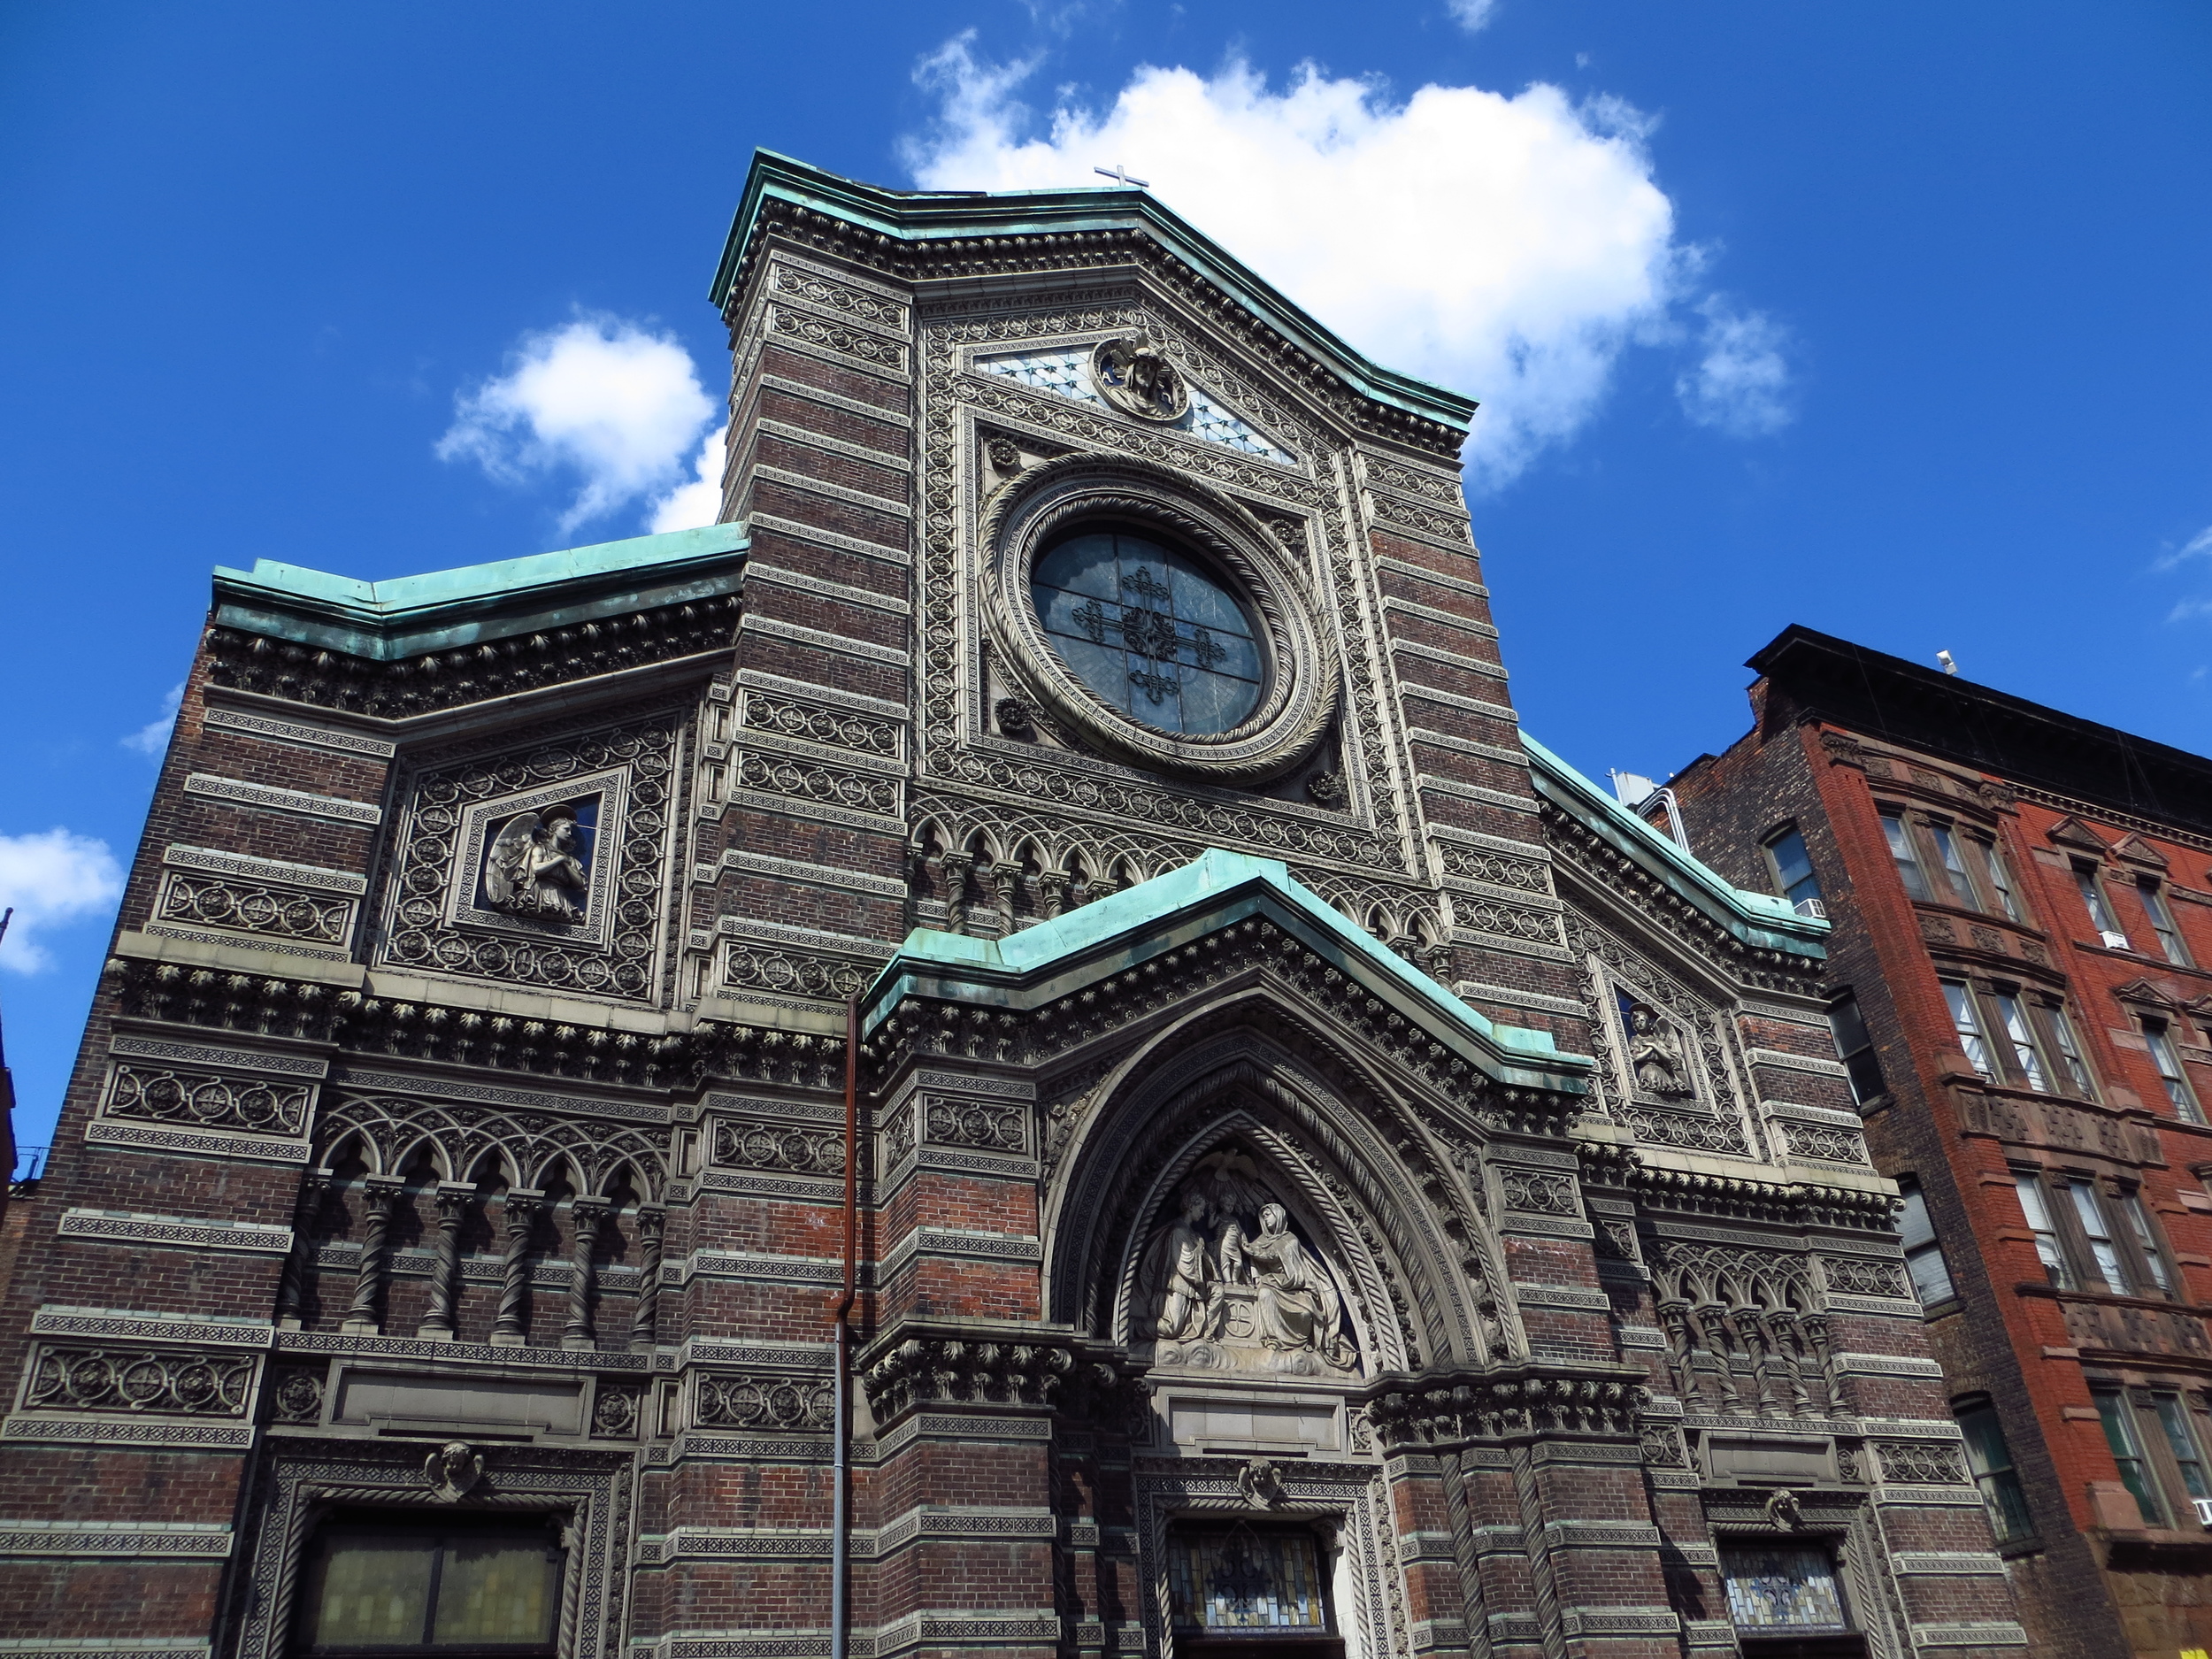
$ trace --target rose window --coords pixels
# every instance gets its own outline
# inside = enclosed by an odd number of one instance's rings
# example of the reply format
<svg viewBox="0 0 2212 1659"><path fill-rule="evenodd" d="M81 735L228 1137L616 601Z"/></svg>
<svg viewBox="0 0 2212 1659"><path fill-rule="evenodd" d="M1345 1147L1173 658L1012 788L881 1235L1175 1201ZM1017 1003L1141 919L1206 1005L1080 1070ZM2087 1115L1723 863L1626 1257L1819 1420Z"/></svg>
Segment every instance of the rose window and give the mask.
<svg viewBox="0 0 2212 1659"><path fill-rule="evenodd" d="M1144 725L1170 733L1211 735L1231 731L1251 715L1262 695L1261 653L1247 609L1214 572L1192 557L1155 541L1118 530L1086 530L1055 544L1033 566L1031 596L1049 642L1080 682L1099 699Z"/></svg>

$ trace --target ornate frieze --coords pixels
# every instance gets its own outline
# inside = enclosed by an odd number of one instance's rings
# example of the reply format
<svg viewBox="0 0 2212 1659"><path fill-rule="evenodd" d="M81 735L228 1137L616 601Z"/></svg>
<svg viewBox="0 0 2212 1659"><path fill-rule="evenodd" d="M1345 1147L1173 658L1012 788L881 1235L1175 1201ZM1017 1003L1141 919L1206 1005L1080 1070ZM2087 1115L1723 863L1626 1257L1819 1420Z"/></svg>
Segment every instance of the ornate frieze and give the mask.
<svg viewBox="0 0 2212 1659"><path fill-rule="evenodd" d="M258 1362L253 1355L232 1351L204 1352L49 1343L36 1348L19 1405L30 1411L127 1412L166 1416L240 1417L246 1412Z"/></svg>
<svg viewBox="0 0 2212 1659"><path fill-rule="evenodd" d="M104 1118L291 1137L303 1134L317 1092L314 1084L261 1077L242 1078L180 1068L157 1067L119 1060L113 1064L101 1109Z"/></svg>

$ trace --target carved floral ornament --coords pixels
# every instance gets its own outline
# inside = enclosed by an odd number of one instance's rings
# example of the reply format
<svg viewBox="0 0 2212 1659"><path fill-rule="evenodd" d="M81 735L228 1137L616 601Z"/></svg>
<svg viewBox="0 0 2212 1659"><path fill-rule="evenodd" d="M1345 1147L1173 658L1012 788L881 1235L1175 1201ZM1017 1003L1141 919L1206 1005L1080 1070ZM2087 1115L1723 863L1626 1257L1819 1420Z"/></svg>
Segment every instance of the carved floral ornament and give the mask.
<svg viewBox="0 0 2212 1659"><path fill-rule="evenodd" d="M1253 782L1281 772L1306 757L1326 733L1338 708L1334 636L1297 563L1249 512L1180 474L1128 457L1073 454L1046 462L1002 487L986 506L979 537L985 620L991 637L1026 693L1087 743L1131 764L1217 782ZM1110 705L1087 687L1049 639L1031 599L1034 568L1047 549L1087 524L1111 525L1187 551L1233 591L1251 622L1258 684L1248 712L1222 732L1167 731L1144 722L1145 699L1133 701L1133 715ZM1179 651L1167 644L1167 619L1147 592L1123 600L1101 624L1120 629L1155 679L1172 675ZM1209 643L1194 638L1180 649L1203 651Z"/></svg>

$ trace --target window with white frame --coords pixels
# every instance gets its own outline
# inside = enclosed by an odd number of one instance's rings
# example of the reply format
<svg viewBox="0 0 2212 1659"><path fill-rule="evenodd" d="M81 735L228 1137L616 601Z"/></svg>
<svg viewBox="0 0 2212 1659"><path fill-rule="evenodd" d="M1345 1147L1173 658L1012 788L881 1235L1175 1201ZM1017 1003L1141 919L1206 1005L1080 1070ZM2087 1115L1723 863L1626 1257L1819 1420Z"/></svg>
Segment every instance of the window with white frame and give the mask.
<svg viewBox="0 0 2212 1659"><path fill-rule="evenodd" d="M1939 856L1938 860L1952 897L1960 904L1973 909L1983 908L1955 834L1949 826L1931 820L1928 828Z"/></svg>
<svg viewBox="0 0 2212 1659"><path fill-rule="evenodd" d="M1916 1179L1906 1176L1899 1181L1902 1210L1899 1225L1909 1271L1916 1294L1924 1308L1932 1308L1956 1300L1956 1291L1928 1212L1924 1195Z"/></svg>
<svg viewBox="0 0 2212 1659"><path fill-rule="evenodd" d="M1999 991L1993 996L2016 1073L2027 1087L2040 1093L2050 1093L2050 1084L2034 1039L2026 1010L2016 993Z"/></svg>
<svg viewBox="0 0 2212 1659"><path fill-rule="evenodd" d="M2169 1100L2181 1117L2193 1123L2204 1123L2204 1117L2194 1090L2184 1069L2167 1020L2154 1016L2140 1016L2140 1024L2147 1048Z"/></svg>
<svg viewBox="0 0 2212 1659"><path fill-rule="evenodd" d="M1764 844L1780 894L1801 914L1816 917L1825 916L1822 891L1801 833L1793 826L1771 836Z"/></svg>
<svg viewBox="0 0 2212 1659"><path fill-rule="evenodd" d="M2133 1286L2108 1221L2103 1202L2093 1181L2076 1177L2064 1179L2060 1184L2070 1201L2088 1252L2089 1273L2084 1276L2091 1280L2090 1288L2104 1288L2119 1294L2131 1294Z"/></svg>
<svg viewBox="0 0 2212 1659"><path fill-rule="evenodd" d="M1980 842L1981 849L1992 887L2006 916L2012 921L2024 923L2027 918L2011 877L2008 863L2001 848L1993 840Z"/></svg>
<svg viewBox="0 0 2212 1659"><path fill-rule="evenodd" d="M2139 1190L2124 1191L2116 1202L2139 1248L2142 1268L2151 1285L2160 1294L2171 1298L2175 1293L2174 1272L2157 1235Z"/></svg>
<svg viewBox="0 0 2212 1659"><path fill-rule="evenodd" d="M1901 811L1886 808L1880 812L1881 824L1898 876L1909 898L1924 901L1933 898L1932 888Z"/></svg>
<svg viewBox="0 0 2212 1659"><path fill-rule="evenodd" d="M2044 1004L2043 1012L2067 1079L2072 1087L2072 1091L2086 1100L2098 1098L2094 1082L2077 1038L2070 1015L2062 1004L2054 1002Z"/></svg>
<svg viewBox="0 0 2212 1659"><path fill-rule="evenodd" d="M2118 922L2105 895L2097 866L2091 862L2076 860L2072 868L2092 925L2099 933L2101 942L2108 948L2118 949L2131 949L2129 939Z"/></svg>
<svg viewBox="0 0 2212 1659"><path fill-rule="evenodd" d="M2037 1255L2051 1286L2062 1289L2073 1288L2075 1280L2068 1256L2061 1240L2040 1173L2022 1171L2015 1175L2016 1188L2024 1216L2033 1237Z"/></svg>
<svg viewBox="0 0 2212 1659"><path fill-rule="evenodd" d="M2137 877L2136 886L2146 915L2166 957L2173 963L2187 967L2193 964L2158 879L2146 875Z"/></svg>
<svg viewBox="0 0 2212 1659"><path fill-rule="evenodd" d="M1985 1080L1997 1081L1998 1072L1972 989L1963 982L1943 980L1941 988L1953 1019L1956 1037L1971 1068Z"/></svg>

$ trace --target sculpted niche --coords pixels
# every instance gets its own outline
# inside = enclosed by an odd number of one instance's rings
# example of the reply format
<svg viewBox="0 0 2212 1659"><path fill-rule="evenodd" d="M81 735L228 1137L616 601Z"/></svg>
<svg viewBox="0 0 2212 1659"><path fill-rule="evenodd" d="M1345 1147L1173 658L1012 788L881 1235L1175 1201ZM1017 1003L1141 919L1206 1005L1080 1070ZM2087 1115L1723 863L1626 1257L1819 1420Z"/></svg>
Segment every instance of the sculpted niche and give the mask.
<svg viewBox="0 0 2212 1659"><path fill-rule="evenodd" d="M577 806L565 803L549 807L543 812L522 811L500 829L488 851L481 879L486 906L506 913L560 923L583 920L585 912L579 899L589 887L585 836Z"/></svg>
<svg viewBox="0 0 2212 1659"><path fill-rule="evenodd" d="M1169 1206L1169 1218L1155 1231L1140 1260L1129 1340L1156 1364L1310 1377L1356 1375L1360 1356L1348 1331L1338 1272L1326 1256L1292 1230L1288 1210L1260 1179L1248 1157L1229 1151L1210 1156L1179 1187Z"/></svg>

